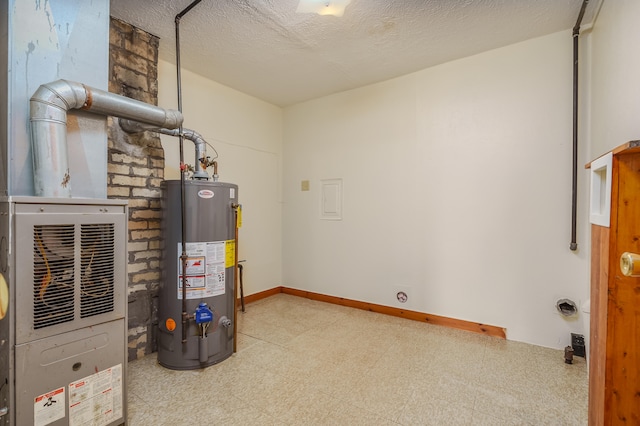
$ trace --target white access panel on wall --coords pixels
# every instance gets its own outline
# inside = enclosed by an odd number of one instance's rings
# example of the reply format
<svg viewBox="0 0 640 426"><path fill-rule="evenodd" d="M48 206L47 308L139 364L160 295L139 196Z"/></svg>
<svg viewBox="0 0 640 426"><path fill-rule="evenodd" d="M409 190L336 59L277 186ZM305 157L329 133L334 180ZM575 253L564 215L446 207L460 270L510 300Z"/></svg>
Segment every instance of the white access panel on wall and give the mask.
<svg viewBox="0 0 640 426"><path fill-rule="evenodd" d="M612 173L612 152L609 153L593 161L590 166L591 173L590 174L590 222L593 224L608 227L610 226L611 187Z"/></svg>
<svg viewBox="0 0 640 426"><path fill-rule="evenodd" d="M321 219L330 220L342 220L342 179L325 179L321 181Z"/></svg>

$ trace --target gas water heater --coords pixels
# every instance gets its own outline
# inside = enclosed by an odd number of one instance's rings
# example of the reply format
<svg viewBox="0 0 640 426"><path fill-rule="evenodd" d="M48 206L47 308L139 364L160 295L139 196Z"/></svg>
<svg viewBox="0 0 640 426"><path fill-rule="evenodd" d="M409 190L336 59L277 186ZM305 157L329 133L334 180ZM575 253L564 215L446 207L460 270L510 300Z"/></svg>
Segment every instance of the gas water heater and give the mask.
<svg viewBox="0 0 640 426"><path fill-rule="evenodd" d="M184 209L181 208L181 180L163 182L163 219L164 241L163 259L164 271L159 294L158 316L159 320L158 347L158 362L169 369L183 370L202 368L222 361L232 355L234 348L234 331L235 295L234 278L236 262L236 210L238 206L238 186L233 184L203 180L189 180L184 182ZM184 231L186 260L182 258L182 227ZM181 221L181 211L185 211L184 226ZM183 281L187 286L183 290Z"/></svg>

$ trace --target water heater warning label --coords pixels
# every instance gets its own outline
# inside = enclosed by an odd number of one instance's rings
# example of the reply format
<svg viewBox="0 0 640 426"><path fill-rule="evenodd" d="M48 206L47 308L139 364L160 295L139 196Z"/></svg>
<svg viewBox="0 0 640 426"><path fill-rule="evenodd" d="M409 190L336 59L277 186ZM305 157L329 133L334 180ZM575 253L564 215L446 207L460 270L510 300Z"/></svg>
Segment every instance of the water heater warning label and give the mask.
<svg viewBox="0 0 640 426"><path fill-rule="evenodd" d="M186 243L186 249L187 259L185 271L186 291L186 299L197 299L225 294L225 279L226 241L220 242L208 242ZM182 285L183 281L182 268L182 263L178 254L178 273L177 298L182 300ZM177 253L182 253L182 246L179 242Z"/></svg>
<svg viewBox="0 0 640 426"><path fill-rule="evenodd" d="M224 243L226 244L225 265L226 268L233 267L235 264L235 240L228 240Z"/></svg>
<svg viewBox="0 0 640 426"><path fill-rule="evenodd" d="M37 396L34 400L34 426L45 426L65 417L66 400L65 399L65 388L63 387L45 394Z"/></svg>

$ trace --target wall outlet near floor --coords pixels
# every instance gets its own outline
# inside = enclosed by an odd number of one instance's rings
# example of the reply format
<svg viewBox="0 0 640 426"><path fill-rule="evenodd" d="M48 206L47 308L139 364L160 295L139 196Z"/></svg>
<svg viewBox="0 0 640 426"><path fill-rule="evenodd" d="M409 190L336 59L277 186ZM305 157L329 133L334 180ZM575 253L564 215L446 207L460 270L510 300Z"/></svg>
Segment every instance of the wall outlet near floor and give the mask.
<svg viewBox="0 0 640 426"><path fill-rule="evenodd" d="M412 303L412 296L411 286L396 285L393 288L393 305L397 307L408 308Z"/></svg>
<svg viewBox="0 0 640 426"><path fill-rule="evenodd" d="M576 356L582 357L586 357L585 342L584 335L580 334L571 333L571 346L573 349L575 357Z"/></svg>

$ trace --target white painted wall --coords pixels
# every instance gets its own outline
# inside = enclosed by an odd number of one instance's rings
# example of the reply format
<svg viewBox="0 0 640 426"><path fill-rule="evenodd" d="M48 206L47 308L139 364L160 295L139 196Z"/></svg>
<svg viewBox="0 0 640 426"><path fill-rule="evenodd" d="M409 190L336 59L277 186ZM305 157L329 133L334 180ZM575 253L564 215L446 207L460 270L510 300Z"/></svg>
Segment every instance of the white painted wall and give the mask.
<svg viewBox="0 0 640 426"><path fill-rule="evenodd" d="M592 57L591 70L592 74L591 91L591 150L594 158L628 141L640 139L640 77L638 73L640 66L640 55L638 55L638 40L640 40L640 27L637 22L637 18L640 14L640 3L636 0L610 0L604 1L592 31Z"/></svg>
<svg viewBox="0 0 640 426"><path fill-rule="evenodd" d="M285 108L284 120L283 206L283 285L316 292L505 327L509 339L560 348L570 343L570 332L583 332L581 317L568 321L555 310L556 299L567 297L579 303L588 298L588 245L585 219L579 222L579 252L570 252L572 72L572 40L570 32L561 32L446 64L392 80ZM320 220L320 180L329 178L343 178L344 190L343 221ZM395 302L397 289L407 289L410 297L408 306ZM300 191L301 180L310 180L310 191ZM586 173L580 173L580 186L586 188ZM586 196L582 196L580 211L586 212ZM589 160L580 157L581 166Z"/></svg>
<svg viewBox="0 0 640 426"><path fill-rule="evenodd" d="M184 126L200 133L218 152L220 181L229 182L239 185L239 200L243 207L243 225L240 231L239 244L239 259L246 259L244 278L245 294L251 294L281 285L281 241L282 235L281 214L282 112L280 108L234 90L183 69L182 76ZM158 67L159 81L159 105L165 108L177 108L176 79L175 65L160 60ZM179 146L177 138L162 136L162 142L165 152L165 179L180 179L179 168ZM192 142L185 141L185 162L193 165L195 156ZM208 154L213 155L212 150L208 148Z"/></svg>
<svg viewBox="0 0 640 426"><path fill-rule="evenodd" d="M571 36L567 31L435 67L404 77L290 107L283 110L188 72L183 73L185 125L201 132L219 150L222 180L239 183L245 221L241 236L241 258L247 258L247 295L281 285L399 307L393 296L399 288L410 292L409 309L507 327L509 338L552 347L568 345L568 332L582 332L583 317L567 322L553 309L557 298L568 297L580 302L588 298L587 172L580 173L578 253L569 252L571 129ZM605 2L592 30L583 32L581 54L582 112L580 165L640 134L640 80L634 74L640 60L634 49L640 33L632 18L640 14L640 3L632 0ZM320 221L320 179L341 177L344 182L344 217L342 221ZM176 107L174 66L161 61L159 66L160 106ZM162 137L167 156L166 177L178 179L178 149L175 139ZM311 191L300 192L300 180L311 180ZM193 158L192 146L186 143L187 161ZM284 208L281 212L281 184L284 189Z"/></svg>

